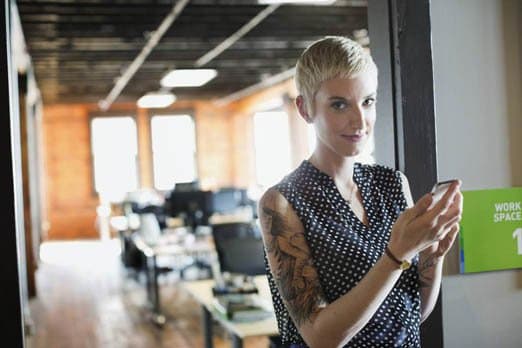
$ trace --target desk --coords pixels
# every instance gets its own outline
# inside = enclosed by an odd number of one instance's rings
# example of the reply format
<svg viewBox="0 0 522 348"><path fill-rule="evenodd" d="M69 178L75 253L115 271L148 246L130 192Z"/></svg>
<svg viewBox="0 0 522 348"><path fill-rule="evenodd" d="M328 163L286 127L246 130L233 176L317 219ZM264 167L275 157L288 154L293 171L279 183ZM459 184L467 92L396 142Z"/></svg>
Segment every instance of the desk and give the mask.
<svg viewBox="0 0 522 348"><path fill-rule="evenodd" d="M216 319L232 336L233 348L241 348L243 345L243 338L251 336L273 336L279 334L275 315L269 318L262 320L245 323L233 322L224 318L214 310L213 304L214 298L212 292L212 288L215 284L214 280L202 280L198 281L193 281L183 282L182 287L202 306L204 336L206 348L213 348L212 337L212 318ZM271 302L271 297L268 282L266 276L255 276L255 282L259 291L259 295L267 299Z"/></svg>
<svg viewBox="0 0 522 348"><path fill-rule="evenodd" d="M158 269L157 258L163 256L173 257L180 256L191 256L196 258L206 256L214 260L216 259L214 246L210 239L197 240L190 244L186 245L178 243L159 243L153 246L146 243L144 239L137 233L133 234L132 239L137 248L142 252L146 259L146 284L147 296L152 308L152 315L151 320L156 324L160 326L164 325L166 321L166 317L161 310L160 292L158 282Z"/></svg>

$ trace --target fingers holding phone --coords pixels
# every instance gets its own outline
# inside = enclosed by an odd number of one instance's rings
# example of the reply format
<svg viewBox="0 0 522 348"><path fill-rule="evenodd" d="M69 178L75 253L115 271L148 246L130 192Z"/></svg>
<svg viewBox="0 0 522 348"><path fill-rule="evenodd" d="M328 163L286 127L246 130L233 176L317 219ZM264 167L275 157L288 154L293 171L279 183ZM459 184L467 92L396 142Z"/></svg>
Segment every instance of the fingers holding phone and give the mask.
<svg viewBox="0 0 522 348"><path fill-rule="evenodd" d="M460 221L462 196L459 190L460 184L460 180L454 179L456 180L449 180L436 183L431 191L432 201L427 211L421 218L423 220L429 225L433 226L432 231L432 238L435 240L439 240L445 237L450 226Z"/></svg>
<svg viewBox="0 0 522 348"><path fill-rule="evenodd" d="M403 212L399 217L395 223L391 233L390 244L393 249L407 260L415 254L436 242L443 240L447 241L455 239L454 233L448 233L455 230L460 220L462 208L462 197L459 190L460 184L460 180L452 180L450 181L437 183L432 191L432 194L426 194L412 207Z"/></svg>
<svg viewBox="0 0 522 348"><path fill-rule="evenodd" d="M460 184L460 180L453 179L451 180L443 181L436 183L433 187L431 192L432 196L432 201L430 209L435 209L439 213L448 208L452 204L454 199L454 195L459 191Z"/></svg>
<svg viewBox="0 0 522 348"><path fill-rule="evenodd" d="M430 213L428 217L435 220L438 227L437 239L445 238L446 235L452 227L460 222L462 211L462 195L459 189L460 187L460 180L454 179L440 182L435 184L431 192L433 200L429 210Z"/></svg>

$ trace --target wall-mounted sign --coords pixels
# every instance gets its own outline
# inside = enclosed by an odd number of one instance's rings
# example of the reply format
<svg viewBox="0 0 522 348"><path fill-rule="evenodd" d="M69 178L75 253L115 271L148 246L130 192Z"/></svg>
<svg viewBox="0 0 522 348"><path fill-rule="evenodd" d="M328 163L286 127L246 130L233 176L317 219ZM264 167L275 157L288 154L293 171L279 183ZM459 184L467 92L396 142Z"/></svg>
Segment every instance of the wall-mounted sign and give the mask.
<svg viewBox="0 0 522 348"><path fill-rule="evenodd" d="M461 223L460 238L461 272L465 273L522 268L522 188L503 189L468 191L463 192L464 199L463 212Z"/></svg>

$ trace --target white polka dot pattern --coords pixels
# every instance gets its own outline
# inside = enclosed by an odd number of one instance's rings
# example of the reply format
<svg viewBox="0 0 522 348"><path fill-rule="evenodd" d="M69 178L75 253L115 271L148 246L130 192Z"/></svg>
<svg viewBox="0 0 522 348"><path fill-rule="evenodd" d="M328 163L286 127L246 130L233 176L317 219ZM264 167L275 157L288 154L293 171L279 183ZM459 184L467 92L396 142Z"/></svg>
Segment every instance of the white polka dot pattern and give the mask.
<svg viewBox="0 0 522 348"><path fill-rule="evenodd" d="M369 222L369 226L364 225L355 215L348 204L341 195L332 178L306 160L295 170L274 187L289 201L305 228L305 237L309 246L324 294L328 302L332 302L353 288L380 258L389 240L391 228L398 216L407 206L402 190L402 184L399 172L386 166L354 164L354 179L360 191ZM420 323L420 298L418 272L418 256L413 261L412 267L404 272L388 296L368 323L345 347L420 347L419 327ZM280 333L284 344L304 344L283 303L265 256L268 278Z"/></svg>

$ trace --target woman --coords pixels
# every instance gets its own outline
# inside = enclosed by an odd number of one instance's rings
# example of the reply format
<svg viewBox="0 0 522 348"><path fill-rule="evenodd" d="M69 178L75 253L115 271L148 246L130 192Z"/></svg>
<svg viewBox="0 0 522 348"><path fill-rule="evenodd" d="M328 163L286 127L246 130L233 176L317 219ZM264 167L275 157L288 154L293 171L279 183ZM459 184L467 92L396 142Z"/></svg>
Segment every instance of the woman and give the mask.
<svg viewBox="0 0 522 348"><path fill-rule="evenodd" d="M292 347L420 347L419 325L432 311L439 292L443 260L456 237L462 209L462 197L459 191L460 181L452 185L440 201L432 206L432 196L428 193L414 205L407 180L401 172L379 165L366 165L356 162L356 155L362 154L373 131L376 115L377 69L370 55L356 42L344 37L327 37L314 43L304 51L297 64L295 80L299 94L295 104L302 118L315 127L317 144L312 156L276 185L265 192L258 206L267 258L268 276L279 328L283 343Z"/></svg>

